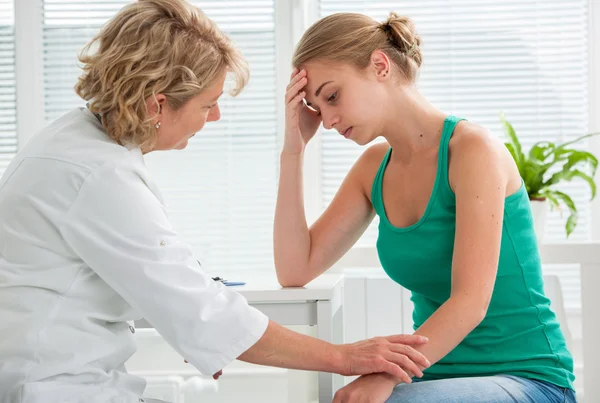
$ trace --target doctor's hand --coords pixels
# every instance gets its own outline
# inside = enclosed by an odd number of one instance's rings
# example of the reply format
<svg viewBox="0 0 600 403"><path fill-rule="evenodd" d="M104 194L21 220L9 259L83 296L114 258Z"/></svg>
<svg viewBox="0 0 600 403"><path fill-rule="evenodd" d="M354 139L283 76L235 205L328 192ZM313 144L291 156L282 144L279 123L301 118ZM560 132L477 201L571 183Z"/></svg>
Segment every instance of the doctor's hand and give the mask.
<svg viewBox="0 0 600 403"><path fill-rule="evenodd" d="M378 337L350 344L346 344L338 346L341 350L343 359L341 374L346 376L376 373L388 373L406 383L411 383L411 378L406 371L410 371L415 376L422 377L423 374L419 366L423 368L428 368L430 364L426 357L411 346L421 345L427 342L426 338L416 335L394 335L385 337Z"/></svg>
<svg viewBox="0 0 600 403"><path fill-rule="evenodd" d="M296 68L292 73L290 82L286 89L285 100L285 135L283 151L292 154L298 154L302 152L308 142L315 134L322 120L318 112L310 108L305 104L304 99L306 95L307 74L305 70L300 71Z"/></svg>
<svg viewBox="0 0 600 403"><path fill-rule="evenodd" d="M373 374L369 375L364 375L358 378L344 387L338 390L334 396L333 403L383 403L387 401L391 395L395 386L398 382L394 378L387 374Z"/></svg>

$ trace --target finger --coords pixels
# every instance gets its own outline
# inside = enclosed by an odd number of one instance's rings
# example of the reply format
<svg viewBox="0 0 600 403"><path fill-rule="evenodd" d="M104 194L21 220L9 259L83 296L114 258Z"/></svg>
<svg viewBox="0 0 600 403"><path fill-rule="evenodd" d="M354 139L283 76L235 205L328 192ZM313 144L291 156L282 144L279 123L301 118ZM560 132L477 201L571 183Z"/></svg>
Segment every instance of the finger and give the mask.
<svg viewBox="0 0 600 403"><path fill-rule="evenodd" d="M306 76L306 74L305 70L303 70L295 74L293 74L286 88L286 90L290 88L299 80Z"/></svg>
<svg viewBox="0 0 600 403"><path fill-rule="evenodd" d="M412 381L411 379L405 371L397 365L386 360L382 371L399 378L402 382L407 383L411 383Z"/></svg>
<svg viewBox="0 0 600 403"><path fill-rule="evenodd" d="M391 344L390 348L393 352L402 354L406 356L411 360L417 364L425 368L430 368L431 364L427 358L421 353L413 348L409 346L397 344Z"/></svg>
<svg viewBox="0 0 600 403"><path fill-rule="evenodd" d="M295 67L292 72L290 77L290 81L298 72L298 69L299 68Z"/></svg>
<svg viewBox="0 0 600 403"><path fill-rule="evenodd" d="M397 353L391 353L391 355L387 356L388 361L390 361L398 365L402 368L411 372L415 375L419 377L419 378L423 376L422 372L418 365L405 355Z"/></svg>
<svg viewBox="0 0 600 403"><path fill-rule="evenodd" d="M293 107L295 106L302 101L302 100L305 96L307 94L303 91L296 95L288 104L288 105Z"/></svg>
<svg viewBox="0 0 600 403"><path fill-rule="evenodd" d="M288 102L306 85L307 81L306 77L302 78L286 91L286 103L290 103Z"/></svg>
<svg viewBox="0 0 600 403"><path fill-rule="evenodd" d="M413 335L393 335L385 337L388 341L394 343L409 344L413 345L417 344L420 345L428 342L428 338L424 336L412 334Z"/></svg>

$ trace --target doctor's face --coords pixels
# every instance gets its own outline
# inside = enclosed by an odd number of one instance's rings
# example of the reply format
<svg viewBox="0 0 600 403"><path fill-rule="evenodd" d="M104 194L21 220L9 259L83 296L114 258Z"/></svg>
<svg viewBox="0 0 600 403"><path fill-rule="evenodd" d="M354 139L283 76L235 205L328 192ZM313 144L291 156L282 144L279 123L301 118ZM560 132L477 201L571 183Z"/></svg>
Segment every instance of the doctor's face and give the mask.
<svg viewBox="0 0 600 403"><path fill-rule="evenodd" d="M189 139L202 129L207 122L216 121L220 119L220 112L218 100L222 93L226 76L224 73L218 80L199 94L185 102L180 109L175 110L170 107L165 96L159 93L156 97L159 105L155 122L160 122L160 126L157 130L157 140L155 146L151 151L159 150L184 149L187 145Z"/></svg>

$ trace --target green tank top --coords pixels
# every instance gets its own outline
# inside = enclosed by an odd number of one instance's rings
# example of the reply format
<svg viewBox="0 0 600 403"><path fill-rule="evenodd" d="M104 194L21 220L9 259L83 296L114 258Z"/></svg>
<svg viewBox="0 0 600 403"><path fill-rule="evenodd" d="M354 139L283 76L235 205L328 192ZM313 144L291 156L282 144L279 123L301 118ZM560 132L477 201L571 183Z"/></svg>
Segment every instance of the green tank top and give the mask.
<svg viewBox="0 0 600 403"><path fill-rule="evenodd" d="M506 374L545 381L563 387L573 389L573 361L556 317L544 292L540 257L527 193L523 184L518 191L505 199L501 246L496 282L490 304L484 320L451 352L424 372L424 379L442 379L446 378ZM451 295L451 267L455 234L456 206L455 195L450 187L448 177L448 144L456 125L461 119L450 116L445 120L439 148L437 173L431 196L423 216L418 222L408 227L399 228L392 225L387 218L382 198L382 180L393 149L388 151L376 175L372 190L372 203L380 218L377 248L380 261L387 274L396 282L411 291L414 308L413 314L414 330L418 329Z"/></svg>

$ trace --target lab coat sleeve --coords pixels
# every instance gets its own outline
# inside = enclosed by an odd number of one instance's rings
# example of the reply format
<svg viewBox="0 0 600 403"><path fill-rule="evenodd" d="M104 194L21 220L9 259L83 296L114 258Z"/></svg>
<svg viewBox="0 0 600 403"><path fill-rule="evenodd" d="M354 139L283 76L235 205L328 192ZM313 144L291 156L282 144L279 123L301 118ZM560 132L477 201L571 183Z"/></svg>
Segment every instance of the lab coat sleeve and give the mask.
<svg viewBox="0 0 600 403"><path fill-rule="evenodd" d="M146 184L143 175L130 168L112 165L104 167L88 176L60 229L61 234L76 254L111 287L117 292L155 328L174 349L204 374L211 375L224 367L257 342L264 333L268 324L266 316L248 304L241 295L214 281L199 266L189 246L180 239L171 227L161 202Z"/></svg>

